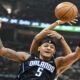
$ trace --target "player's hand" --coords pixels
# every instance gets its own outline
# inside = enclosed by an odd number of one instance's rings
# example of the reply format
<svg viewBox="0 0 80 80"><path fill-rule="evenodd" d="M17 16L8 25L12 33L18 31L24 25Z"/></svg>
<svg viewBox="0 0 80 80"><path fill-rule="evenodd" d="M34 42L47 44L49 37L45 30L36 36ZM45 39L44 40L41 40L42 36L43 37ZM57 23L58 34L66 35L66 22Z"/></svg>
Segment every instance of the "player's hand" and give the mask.
<svg viewBox="0 0 80 80"><path fill-rule="evenodd" d="M76 24L78 20L79 19L74 19L68 22L67 23L71 25L74 24Z"/></svg>
<svg viewBox="0 0 80 80"><path fill-rule="evenodd" d="M78 20L79 19L74 18L76 19L74 19L70 21L69 21L65 22L67 21L57 20L56 23L58 24L62 24L66 23L71 24L69 25L76 24Z"/></svg>
<svg viewBox="0 0 80 80"><path fill-rule="evenodd" d="M48 36L49 36L53 38L57 38L59 41L62 37L63 39L63 36L57 32L55 31L50 30Z"/></svg>

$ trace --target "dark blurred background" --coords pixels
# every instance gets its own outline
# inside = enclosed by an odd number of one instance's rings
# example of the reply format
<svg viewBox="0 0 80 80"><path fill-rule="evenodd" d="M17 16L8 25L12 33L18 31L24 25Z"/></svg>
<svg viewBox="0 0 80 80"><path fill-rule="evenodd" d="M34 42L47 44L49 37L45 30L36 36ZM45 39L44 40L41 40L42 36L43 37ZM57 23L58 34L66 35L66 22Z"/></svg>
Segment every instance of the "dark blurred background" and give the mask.
<svg viewBox="0 0 80 80"><path fill-rule="evenodd" d="M7 17L9 19L18 19L27 20L31 22L36 21L34 22L44 23L48 23L50 24L57 20L56 16L55 18L54 10L57 5L62 2L66 1L73 2L78 8L79 12L78 16L78 20L80 20L80 0L0 0L0 17ZM41 28L32 27L31 25L26 25L12 24L8 22L4 22L3 21L2 26L0 33L4 46L7 47L11 48L17 51L24 51L29 52L29 49L32 41L35 35L43 29ZM19 69L19 64L17 63L4 58L0 57L0 80L14 80L15 76L16 78L17 72ZM70 46L71 47L72 51L74 51L80 40L80 31L76 32L64 31L57 30L57 32L61 33L65 38L67 42ZM59 79L60 80L80 80L80 70L79 65L80 67L80 62L78 61L75 65L65 72ZM57 47L59 56L62 55L62 50L59 44L58 43ZM78 21L77 24L73 24L73 27L80 27L80 21ZM63 25L67 26L66 27L71 25L65 24Z"/></svg>

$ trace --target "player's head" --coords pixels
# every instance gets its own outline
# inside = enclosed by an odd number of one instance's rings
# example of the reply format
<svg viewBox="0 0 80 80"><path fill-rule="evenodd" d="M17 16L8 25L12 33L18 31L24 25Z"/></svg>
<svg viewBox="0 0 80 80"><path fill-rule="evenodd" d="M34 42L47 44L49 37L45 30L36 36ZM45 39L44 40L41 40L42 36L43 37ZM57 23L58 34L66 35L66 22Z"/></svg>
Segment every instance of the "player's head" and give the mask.
<svg viewBox="0 0 80 80"><path fill-rule="evenodd" d="M54 55L56 51L55 47L56 43L56 41L52 38L48 36L47 37L43 39L40 43L40 46L38 48L39 53L41 58L48 59L50 59L53 55L54 57Z"/></svg>

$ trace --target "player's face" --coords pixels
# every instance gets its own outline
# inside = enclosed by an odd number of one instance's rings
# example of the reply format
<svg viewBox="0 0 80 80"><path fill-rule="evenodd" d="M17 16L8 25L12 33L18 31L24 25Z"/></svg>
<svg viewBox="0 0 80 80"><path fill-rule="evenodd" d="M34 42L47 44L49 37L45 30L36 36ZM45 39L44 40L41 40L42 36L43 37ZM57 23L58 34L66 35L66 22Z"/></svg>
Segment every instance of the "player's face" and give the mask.
<svg viewBox="0 0 80 80"><path fill-rule="evenodd" d="M55 48L54 44L50 43L46 43L48 42L44 43L38 48L38 50L40 53L40 58L45 59L50 59L55 53Z"/></svg>

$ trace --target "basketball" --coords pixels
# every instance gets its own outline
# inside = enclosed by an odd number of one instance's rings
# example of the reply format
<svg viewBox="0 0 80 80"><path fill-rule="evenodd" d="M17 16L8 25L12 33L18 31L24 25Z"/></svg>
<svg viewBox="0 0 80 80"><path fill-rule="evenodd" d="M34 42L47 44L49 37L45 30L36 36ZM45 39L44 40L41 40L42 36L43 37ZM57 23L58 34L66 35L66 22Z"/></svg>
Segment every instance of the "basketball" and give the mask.
<svg viewBox="0 0 80 80"><path fill-rule="evenodd" d="M63 21L70 21L74 19L74 17L75 19L78 14L78 8L76 7L77 6L70 2L63 2L59 4L58 4L55 9L55 14L56 18L57 18Z"/></svg>

